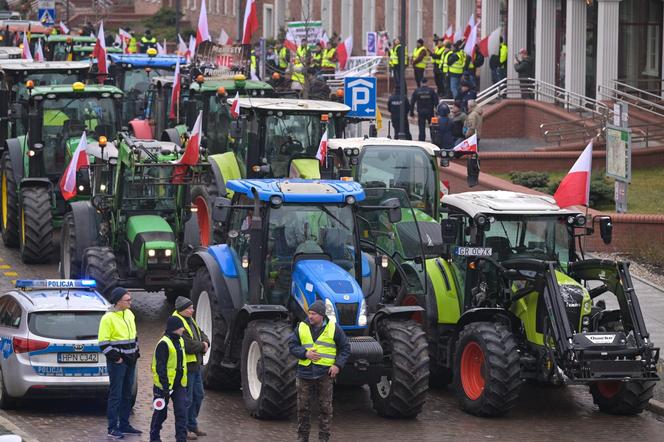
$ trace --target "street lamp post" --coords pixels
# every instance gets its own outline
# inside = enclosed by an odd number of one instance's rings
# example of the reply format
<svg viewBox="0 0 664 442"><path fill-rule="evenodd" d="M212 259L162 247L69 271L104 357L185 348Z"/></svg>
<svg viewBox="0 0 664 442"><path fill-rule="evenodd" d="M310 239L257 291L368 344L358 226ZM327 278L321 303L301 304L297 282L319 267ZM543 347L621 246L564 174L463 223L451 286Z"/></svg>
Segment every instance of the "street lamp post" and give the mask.
<svg viewBox="0 0 664 442"><path fill-rule="evenodd" d="M180 22L179 18L180 12L180 0L175 0L175 24L176 34L179 36L180 34ZM178 39L179 37L176 37L176 47L178 47L178 43L179 43Z"/></svg>
<svg viewBox="0 0 664 442"><path fill-rule="evenodd" d="M400 116L399 132L397 138L402 139L406 139L406 124L408 124L406 112L406 102L407 98L406 89L405 68L406 58L406 47L407 43L406 34L406 0L401 0L401 28L400 33L401 51L398 55L399 59L400 82L399 86L400 90L400 97L401 103L399 112Z"/></svg>

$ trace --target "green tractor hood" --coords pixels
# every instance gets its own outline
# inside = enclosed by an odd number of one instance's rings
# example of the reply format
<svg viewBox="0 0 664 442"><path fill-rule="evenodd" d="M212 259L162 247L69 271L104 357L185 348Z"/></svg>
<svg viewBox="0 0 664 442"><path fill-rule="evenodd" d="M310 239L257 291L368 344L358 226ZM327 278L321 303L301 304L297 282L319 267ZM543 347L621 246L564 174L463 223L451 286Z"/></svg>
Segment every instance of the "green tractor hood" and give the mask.
<svg viewBox="0 0 664 442"><path fill-rule="evenodd" d="M176 249L175 236L171 227L162 217L155 215L137 215L129 218L127 222L127 235L133 260L140 268L145 268L153 258L159 261L160 265L165 262L170 263L175 254ZM155 256L147 256L150 250L155 250ZM164 257L170 257L166 261ZM167 255L166 250L170 250Z"/></svg>

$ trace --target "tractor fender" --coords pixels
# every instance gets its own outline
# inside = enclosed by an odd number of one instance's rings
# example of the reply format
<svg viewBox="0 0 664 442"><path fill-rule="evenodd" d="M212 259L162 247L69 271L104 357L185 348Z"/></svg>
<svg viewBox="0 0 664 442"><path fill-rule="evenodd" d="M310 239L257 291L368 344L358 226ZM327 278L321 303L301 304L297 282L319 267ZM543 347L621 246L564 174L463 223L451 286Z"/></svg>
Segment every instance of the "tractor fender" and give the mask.
<svg viewBox="0 0 664 442"><path fill-rule="evenodd" d="M21 181L21 187L24 188L44 187L48 188L51 193L53 190L53 183L48 178L40 177L35 177L31 178L23 178Z"/></svg>
<svg viewBox="0 0 664 442"><path fill-rule="evenodd" d="M129 121L129 124L133 133L136 138L143 139L150 139L150 140L154 138L153 132L153 128L152 128L147 120L132 119L134 120Z"/></svg>
<svg viewBox="0 0 664 442"><path fill-rule="evenodd" d="M221 170L221 166L217 160L218 155L209 155L208 159L210 166L214 179L214 184L218 192L218 196L223 196L227 195L227 190L225 184L224 176Z"/></svg>
<svg viewBox="0 0 664 442"><path fill-rule="evenodd" d="M282 305L259 305L245 304L239 311L231 325L231 332L226 339L226 348L238 353L236 354L231 354L231 358L235 359L240 357L241 345L235 345L236 343L241 342L244 336L244 332L249 323L252 321L261 319L266 320L287 319L289 315L288 309Z"/></svg>
<svg viewBox="0 0 664 442"><path fill-rule="evenodd" d="M172 142L179 146L182 146L180 133L174 128L168 128L170 129L165 129L162 133L160 141L167 141Z"/></svg>
<svg viewBox="0 0 664 442"><path fill-rule="evenodd" d="M407 306L397 306L392 305L388 306L385 306L381 308L375 313L371 319L369 331L373 335L377 329L377 326L379 322L385 319L412 319L414 314L424 312L423 308L417 305Z"/></svg>
<svg viewBox="0 0 664 442"><path fill-rule="evenodd" d="M15 182L19 183L22 181L24 174L23 151L20 143L18 139L14 138L6 141L6 145L5 149L8 153L11 161L14 173Z"/></svg>
<svg viewBox="0 0 664 442"><path fill-rule="evenodd" d="M69 204L74 220L74 224L76 231L76 257L82 257L86 248L98 245L98 221L96 211L89 201L76 201Z"/></svg>
<svg viewBox="0 0 664 442"><path fill-rule="evenodd" d="M463 313L456 325L457 333L458 333L468 324L476 322L497 322L509 324L513 332L518 332L520 325L519 319L513 313L501 308L493 308L483 307L470 309Z"/></svg>

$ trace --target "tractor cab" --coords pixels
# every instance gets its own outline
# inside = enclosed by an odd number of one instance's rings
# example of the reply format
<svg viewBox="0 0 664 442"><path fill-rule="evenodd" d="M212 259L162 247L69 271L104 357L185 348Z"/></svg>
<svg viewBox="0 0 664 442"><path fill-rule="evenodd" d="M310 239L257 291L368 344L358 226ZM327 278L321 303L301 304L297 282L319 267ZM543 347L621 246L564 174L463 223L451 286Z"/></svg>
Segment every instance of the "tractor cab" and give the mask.
<svg viewBox="0 0 664 442"><path fill-rule="evenodd" d="M73 49L76 46L85 46L94 47L96 41L96 37L77 35L48 35L45 40L44 55L47 60L52 61L69 61L74 60Z"/></svg>
<svg viewBox="0 0 664 442"><path fill-rule="evenodd" d="M0 46L0 60L8 60L12 59L14 60L18 60L22 59L22 52L21 48L15 47L8 47Z"/></svg>
<svg viewBox="0 0 664 442"><path fill-rule="evenodd" d="M93 55L94 49L94 45L89 45L85 44L83 45L75 45L71 47L71 59L74 61L85 61L92 60L96 65L96 60ZM120 48L110 46L106 48L106 53L110 55L115 54L122 54L123 50Z"/></svg>

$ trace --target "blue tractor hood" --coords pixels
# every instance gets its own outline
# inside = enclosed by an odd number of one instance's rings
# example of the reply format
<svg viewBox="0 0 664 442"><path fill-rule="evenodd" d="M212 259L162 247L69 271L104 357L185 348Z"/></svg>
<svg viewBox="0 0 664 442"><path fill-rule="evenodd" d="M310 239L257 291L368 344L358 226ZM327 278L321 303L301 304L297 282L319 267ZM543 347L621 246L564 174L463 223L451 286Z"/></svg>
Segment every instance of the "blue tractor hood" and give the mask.
<svg viewBox="0 0 664 442"><path fill-rule="evenodd" d="M292 285L291 294L304 310L306 312L308 308L316 299L329 300L334 307L338 323L346 330L364 328L357 324L361 305L364 299L364 295L360 286L351 274L333 262L325 259L304 259L296 262L292 276Z"/></svg>

